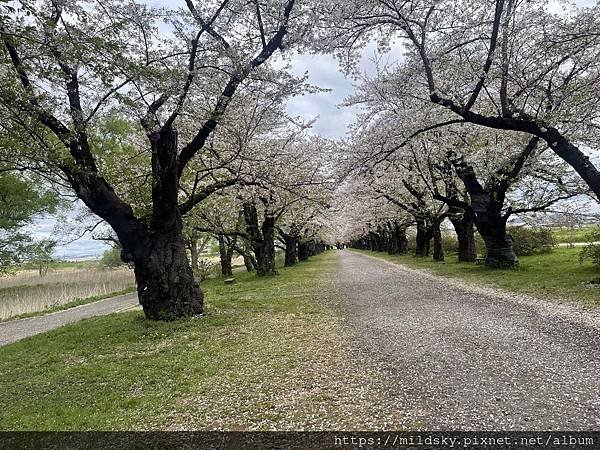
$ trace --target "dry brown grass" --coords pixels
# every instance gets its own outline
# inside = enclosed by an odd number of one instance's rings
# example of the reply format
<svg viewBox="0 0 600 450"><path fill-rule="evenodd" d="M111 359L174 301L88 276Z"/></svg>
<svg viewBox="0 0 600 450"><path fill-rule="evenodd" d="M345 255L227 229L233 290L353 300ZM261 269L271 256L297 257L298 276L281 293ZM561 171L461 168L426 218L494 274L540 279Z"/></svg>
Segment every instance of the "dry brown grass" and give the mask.
<svg viewBox="0 0 600 450"><path fill-rule="evenodd" d="M14 316L36 312L62 305L81 299L105 295L125 290L134 284L133 272L127 268L123 268L112 270L103 270L99 268L89 268L87 269L63 269L51 271L44 277L40 277L37 271L29 270L10 276L0 277L0 320Z"/></svg>

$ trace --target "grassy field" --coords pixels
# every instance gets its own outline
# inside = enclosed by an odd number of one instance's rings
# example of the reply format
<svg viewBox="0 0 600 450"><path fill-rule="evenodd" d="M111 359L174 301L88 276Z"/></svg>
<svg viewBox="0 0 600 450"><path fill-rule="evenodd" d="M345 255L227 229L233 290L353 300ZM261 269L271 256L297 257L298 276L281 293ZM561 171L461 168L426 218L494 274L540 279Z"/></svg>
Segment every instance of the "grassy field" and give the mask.
<svg viewBox="0 0 600 450"><path fill-rule="evenodd" d="M530 294L539 297L554 300L571 300L580 302L588 306L600 306L600 288L587 285L589 281L600 276L598 270L589 262L579 263L579 249L565 248L557 248L550 253L519 257L520 263L519 268L507 270L497 270L488 268L483 265L469 264L458 264L456 255L447 255L445 262L434 262L429 258L417 258L411 255L391 256L385 253L366 251L360 250L360 252L395 262L402 263L414 268L427 269L437 274L450 277L456 277L482 284L489 284L505 290Z"/></svg>
<svg viewBox="0 0 600 450"><path fill-rule="evenodd" d="M592 231L599 227L588 226L584 227L571 229L564 227L560 227L552 228L552 232L556 243L579 243L588 242L587 235Z"/></svg>
<svg viewBox="0 0 600 450"><path fill-rule="evenodd" d="M31 270L20 271L16 274L0 277L0 321L8 318L29 316L44 311L52 311L109 296L113 293L120 293L133 290L134 278L131 270L127 268L108 270L101 269L97 263L93 264L88 262L80 266L61 264L51 269L46 276L40 277L37 271Z"/></svg>
<svg viewBox="0 0 600 450"><path fill-rule="evenodd" d="M0 430L48 430L217 429L240 430L303 429L361 429L393 423L400 411L390 405L382 405L375 388L379 376L357 358L347 358L348 354L357 355L345 342L348 331L326 300L336 268L334 252L327 252L295 267L281 270L278 276L260 279L253 274L239 273L237 284L227 285L217 278L204 283L207 301L207 317L170 323L155 323L145 320L139 311L91 319L0 348Z"/></svg>

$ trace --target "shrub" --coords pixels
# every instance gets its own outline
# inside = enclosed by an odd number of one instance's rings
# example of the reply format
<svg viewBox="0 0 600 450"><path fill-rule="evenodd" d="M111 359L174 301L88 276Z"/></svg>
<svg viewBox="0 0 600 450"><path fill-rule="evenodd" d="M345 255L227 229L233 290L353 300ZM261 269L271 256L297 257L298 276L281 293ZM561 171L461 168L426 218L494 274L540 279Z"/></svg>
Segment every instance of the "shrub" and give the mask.
<svg viewBox="0 0 600 450"><path fill-rule="evenodd" d="M456 236L454 234L444 233L442 236L442 246L444 250L444 252L451 253L457 253L458 251L458 240Z"/></svg>
<svg viewBox="0 0 600 450"><path fill-rule="evenodd" d="M597 228L592 231L586 235L586 240L590 243L582 249L580 253L580 262L583 262L585 260L590 259L595 266L600 270L600 228Z"/></svg>
<svg viewBox="0 0 600 450"><path fill-rule="evenodd" d="M111 269L120 267L125 264L121 259L121 248L115 247L109 249L104 252L102 257L100 263L103 268Z"/></svg>
<svg viewBox="0 0 600 450"><path fill-rule="evenodd" d="M210 277L214 272L216 268L216 264L211 261L212 260L206 259L201 259L198 263L198 267L196 271L196 276L199 277L200 281L203 281Z"/></svg>
<svg viewBox="0 0 600 450"><path fill-rule="evenodd" d="M556 245L552 231L547 228L533 228L521 226L517 227L511 227L507 230L513 240L513 249L516 255L521 256L526 256L538 253L544 253L552 251L553 247Z"/></svg>

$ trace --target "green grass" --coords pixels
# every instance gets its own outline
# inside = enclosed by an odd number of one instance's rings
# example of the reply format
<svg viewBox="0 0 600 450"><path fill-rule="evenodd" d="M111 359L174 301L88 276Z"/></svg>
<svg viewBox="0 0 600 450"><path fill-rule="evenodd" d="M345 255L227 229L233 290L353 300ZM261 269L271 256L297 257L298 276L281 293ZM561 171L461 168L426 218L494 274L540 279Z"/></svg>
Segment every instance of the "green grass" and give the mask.
<svg viewBox="0 0 600 450"><path fill-rule="evenodd" d="M342 321L325 302L336 268L334 252L327 252L292 268L281 268L278 276L259 279L254 274L236 273L237 284L225 285L220 278L203 283L207 301L207 313L204 318L165 323L147 321L141 312L130 312L89 319L0 348L0 430L97 430L206 429L251 430L285 429L362 428L371 420L389 421L396 414L391 405L377 408L377 394L368 391L378 377L346 355L351 353L345 342Z"/></svg>
<svg viewBox="0 0 600 450"><path fill-rule="evenodd" d="M588 242L587 235L595 229L599 227L589 226L579 228L571 229L563 227L552 228L552 232L556 242L559 243L579 243Z"/></svg>
<svg viewBox="0 0 600 450"><path fill-rule="evenodd" d="M411 267L430 270L438 275L461 278L473 282L495 286L507 291L520 292L552 300L567 300L580 302L587 306L600 306L600 289L587 286L587 282L600 275L597 269L589 262L579 263L579 249L563 248L557 248L550 253L519 257L520 263L519 268L507 270L498 270L475 264L459 264L456 255L447 255L445 262L435 262L428 258L417 258L411 255L391 256L385 253L366 251L359 252L391 261L405 264Z"/></svg>

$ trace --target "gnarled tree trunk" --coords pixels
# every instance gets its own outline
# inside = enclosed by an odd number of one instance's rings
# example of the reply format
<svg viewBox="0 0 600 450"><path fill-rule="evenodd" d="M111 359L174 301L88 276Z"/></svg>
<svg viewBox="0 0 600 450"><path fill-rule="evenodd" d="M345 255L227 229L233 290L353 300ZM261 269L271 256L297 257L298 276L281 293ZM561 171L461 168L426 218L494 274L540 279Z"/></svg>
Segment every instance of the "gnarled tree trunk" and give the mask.
<svg viewBox="0 0 600 450"><path fill-rule="evenodd" d="M148 245L147 250L134 261L134 270L137 286L138 297L147 318L155 320L163 320L168 321L183 317L200 314L203 312L203 294L195 279L187 257L185 246L180 232L173 233L157 236Z"/></svg>
<svg viewBox="0 0 600 450"><path fill-rule="evenodd" d="M474 235L474 223L470 212L465 212L461 214L450 215L450 220L453 225L458 241L458 262L467 262L471 263L476 261L476 251Z"/></svg>
<svg viewBox="0 0 600 450"><path fill-rule="evenodd" d="M155 320L171 320L203 313L203 295L199 285L195 280L187 255L183 232L183 225L178 203L179 176L177 166L177 136L175 130L167 129L150 136L152 147L153 195L153 210L149 228L145 233L138 233L137 238L122 238L122 224L111 224L119 235L123 249L122 255L125 262L134 262L134 270L137 286L138 297L147 318Z"/></svg>
<svg viewBox="0 0 600 450"><path fill-rule="evenodd" d="M499 268L508 268L513 267L519 262L513 249L512 240L508 235L506 229L506 218L501 214L502 202L493 199L488 193L484 192L479 194L471 195L472 203L472 208L475 215L475 221L478 230L484 240L486 247L486 252L485 265L490 267Z"/></svg>

